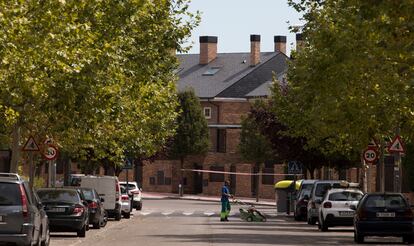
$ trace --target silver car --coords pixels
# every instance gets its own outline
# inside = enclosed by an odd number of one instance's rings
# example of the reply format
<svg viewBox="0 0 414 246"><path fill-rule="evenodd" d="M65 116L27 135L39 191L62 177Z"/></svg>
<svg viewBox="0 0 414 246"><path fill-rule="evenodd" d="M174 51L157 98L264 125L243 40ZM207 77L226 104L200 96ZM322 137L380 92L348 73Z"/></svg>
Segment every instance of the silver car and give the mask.
<svg viewBox="0 0 414 246"><path fill-rule="evenodd" d="M9 243L13 243L19 245L41 245L48 246L50 239L48 218L39 199L29 187L28 183L17 174L5 173L0 173L0 242Z"/></svg>

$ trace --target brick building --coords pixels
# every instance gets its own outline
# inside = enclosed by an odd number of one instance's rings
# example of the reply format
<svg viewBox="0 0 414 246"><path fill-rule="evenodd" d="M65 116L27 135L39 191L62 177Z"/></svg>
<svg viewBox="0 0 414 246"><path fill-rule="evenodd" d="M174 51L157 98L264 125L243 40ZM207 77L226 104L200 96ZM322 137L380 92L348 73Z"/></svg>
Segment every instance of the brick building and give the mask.
<svg viewBox="0 0 414 246"><path fill-rule="evenodd" d="M242 53L217 53L218 37L204 36L200 37L200 53L178 55L180 65L177 71L179 77L178 90L192 88L200 100L203 112L207 120L210 134L210 150L205 156L190 156L185 161L184 169L252 173L252 164L243 162L237 151L238 147L241 128L241 120L249 111L253 99L260 97L266 97L270 95L270 87L275 75L279 81L284 81L287 69L286 36L274 36L274 43L275 48L273 52L260 52L260 35L250 35L250 52ZM245 175L234 175L185 171L184 176L184 193L201 193L207 195L217 195L225 179L230 179L232 184L232 191L238 196L252 196L253 188L253 177ZM171 192L178 192L179 160L157 160L153 163L145 163L143 168L142 181L143 188L148 191ZM262 181L260 196L271 198L275 196L273 186L276 179L272 176L266 176ZM283 173L283 166L267 163L265 171L269 173Z"/></svg>

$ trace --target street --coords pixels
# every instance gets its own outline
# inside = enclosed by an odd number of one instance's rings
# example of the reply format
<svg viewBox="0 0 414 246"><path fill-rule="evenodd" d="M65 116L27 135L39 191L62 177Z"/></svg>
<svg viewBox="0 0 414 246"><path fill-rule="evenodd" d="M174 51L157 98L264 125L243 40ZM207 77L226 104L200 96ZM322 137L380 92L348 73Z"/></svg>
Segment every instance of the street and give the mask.
<svg viewBox="0 0 414 246"><path fill-rule="evenodd" d="M354 245L352 227L344 227L332 228L327 232L319 232L316 226L310 226L303 222L295 222L292 217L276 214L275 208L270 206L257 206L257 209L266 214L268 218L268 222L247 222L239 220L239 205L233 205L231 215L230 222L219 222L219 215L220 204L215 202L169 199L144 200L143 211L134 211L130 219L123 219L119 222L110 221L106 227L100 230L89 229L85 239L81 239L72 233L52 233L51 246L99 245L103 246L126 245L169 246L230 245ZM402 244L400 238L367 238L367 244L376 245Z"/></svg>

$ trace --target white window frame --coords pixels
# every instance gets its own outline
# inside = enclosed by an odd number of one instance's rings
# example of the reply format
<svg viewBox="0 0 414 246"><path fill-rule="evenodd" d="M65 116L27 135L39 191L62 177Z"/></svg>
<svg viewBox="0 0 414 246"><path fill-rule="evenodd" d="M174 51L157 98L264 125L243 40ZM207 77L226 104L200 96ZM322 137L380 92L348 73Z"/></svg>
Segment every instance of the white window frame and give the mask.
<svg viewBox="0 0 414 246"><path fill-rule="evenodd" d="M212 108L210 107L204 107L203 110L204 117L207 119L211 119L212 115ZM209 113L209 115L206 114L206 109Z"/></svg>

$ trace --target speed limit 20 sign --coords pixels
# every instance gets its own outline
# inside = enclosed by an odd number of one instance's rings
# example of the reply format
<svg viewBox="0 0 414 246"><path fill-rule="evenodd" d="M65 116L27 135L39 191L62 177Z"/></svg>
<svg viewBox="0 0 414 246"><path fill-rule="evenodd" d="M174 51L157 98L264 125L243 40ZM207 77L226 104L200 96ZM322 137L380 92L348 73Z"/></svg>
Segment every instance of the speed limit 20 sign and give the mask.
<svg viewBox="0 0 414 246"><path fill-rule="evenodd" d="M363 156L364 160L368 163L372 163L376 161L378 158L378 153L376 149L374 148L368 148L364 151Z"/></svg>

